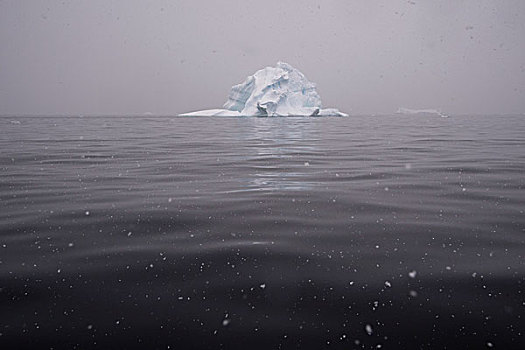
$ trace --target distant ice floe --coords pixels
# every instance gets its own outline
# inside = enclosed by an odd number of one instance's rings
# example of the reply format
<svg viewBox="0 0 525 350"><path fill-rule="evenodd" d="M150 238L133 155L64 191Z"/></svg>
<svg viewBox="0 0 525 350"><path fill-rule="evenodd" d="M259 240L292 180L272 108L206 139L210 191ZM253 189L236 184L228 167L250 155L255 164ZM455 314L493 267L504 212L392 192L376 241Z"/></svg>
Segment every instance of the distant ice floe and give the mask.
<svg viewBox="0 0 525 350"><path fill-rule="evenodd" d="M284 62L278 62L276 67L267 67L258 71L254 75L248 76L244 82L232 87L229 96L228 101L224 104L223 109L213 109L181 114L181 116L349 116L334 108L323 109L320 97L316 90L316 85L308 80L299 70Z"/></svg>
<svg viewBox="0 0 525 350"><path fill-rule="evenodd" d="M435 116L439 116L444 118L448 118L449 116L436 109L412 109L400 107L395 114L412 115Z"/></svg>

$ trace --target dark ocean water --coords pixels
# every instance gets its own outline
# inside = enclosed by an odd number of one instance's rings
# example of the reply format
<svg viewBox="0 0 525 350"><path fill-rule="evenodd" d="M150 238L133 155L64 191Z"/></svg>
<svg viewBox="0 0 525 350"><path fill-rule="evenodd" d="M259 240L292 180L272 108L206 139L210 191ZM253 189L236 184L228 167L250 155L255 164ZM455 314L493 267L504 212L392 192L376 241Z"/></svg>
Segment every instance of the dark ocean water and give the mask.
<svg viewBox="0 0 525 350"><path fill-rule="evenodd" d="M76 117L0 118L0 348L109 349L125 348L164 349L404 349L525 348L525 116L461 116L448 118L412 116L366 116L343 118L238 118Z"/></svg>

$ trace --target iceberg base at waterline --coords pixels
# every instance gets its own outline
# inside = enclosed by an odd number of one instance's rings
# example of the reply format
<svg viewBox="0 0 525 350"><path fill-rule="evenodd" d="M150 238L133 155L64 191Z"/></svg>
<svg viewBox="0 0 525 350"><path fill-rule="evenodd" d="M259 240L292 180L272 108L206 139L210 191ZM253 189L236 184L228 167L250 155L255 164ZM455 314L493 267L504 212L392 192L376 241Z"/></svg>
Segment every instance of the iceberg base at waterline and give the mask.
<svg viewBox="0 0 525 350"><path fill-rule="evenodd" d="M257 116L261 117L274 116L313 116L311 117L320 116L333 116L348 117L348 114L341 112L337 109L333 108L327 108L325 109L315 109L310 112L309 110L291 111L286 114L273 114L269 115L264 113L251 115L244 114L240 112L224 109L212 109L192 112L180 114L179 116L198 116L202 117L211 116L221 116L226 117L239 116Z"/></svg>
<svg viewBox="0 0 525 350"><path fill-rule="evenodd" d="M263 117L270 116L349 116L334 108L322 108L321 98L317 92L315 84L308 81L302 73L285 62L278 62L276 67L267 67L246 78L244 82L232 87L229 96L228 101L224 104L223 109L213 109L181 114L181 116L259 116Z"/></svg>

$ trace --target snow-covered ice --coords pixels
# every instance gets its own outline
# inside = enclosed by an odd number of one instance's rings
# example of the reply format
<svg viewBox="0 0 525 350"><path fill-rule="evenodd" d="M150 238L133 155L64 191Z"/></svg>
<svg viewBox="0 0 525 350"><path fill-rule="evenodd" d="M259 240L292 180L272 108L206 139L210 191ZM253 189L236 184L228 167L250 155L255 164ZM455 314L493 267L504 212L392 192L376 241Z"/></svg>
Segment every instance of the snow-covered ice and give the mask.
<svg viewBox="0 0 525 350"><path fill-rule="evenodd" d="M254 75L248 76L244 82L232 87L228 99L224 105L224 109L212 109L182 114L182 116L348 116L334 108L323 109L320 97L316 90L316 85L308 80L299 70L284 62L278 62L276 67L267 67L257 71Z"/></svg>

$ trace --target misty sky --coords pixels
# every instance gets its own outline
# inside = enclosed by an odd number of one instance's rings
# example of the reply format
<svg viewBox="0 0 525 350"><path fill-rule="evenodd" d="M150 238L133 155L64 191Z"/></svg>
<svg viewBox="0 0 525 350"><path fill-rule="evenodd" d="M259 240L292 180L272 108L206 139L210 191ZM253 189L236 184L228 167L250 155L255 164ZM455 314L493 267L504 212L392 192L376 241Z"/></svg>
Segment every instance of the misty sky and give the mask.
<svg viewBox="0 0 525 350"><path fill-rule="evenodd" d="M324 106L335 107L352 114L395 112L398 107L419 108L437 108L452 114L525 113L525 0L460 0L360 1L343 0L259 1L239 0L217 1L139 1L125 0L41 1L0 0L0 114L141 114L147 112L168 115L221 106L226 100L231 86L242 81L257 70L281 60L292 64L316 84Z"/></svg>

